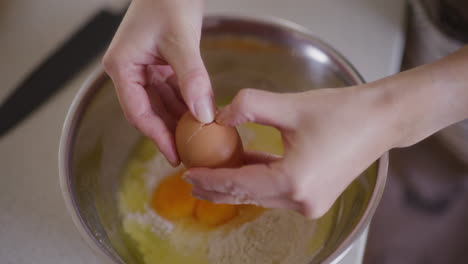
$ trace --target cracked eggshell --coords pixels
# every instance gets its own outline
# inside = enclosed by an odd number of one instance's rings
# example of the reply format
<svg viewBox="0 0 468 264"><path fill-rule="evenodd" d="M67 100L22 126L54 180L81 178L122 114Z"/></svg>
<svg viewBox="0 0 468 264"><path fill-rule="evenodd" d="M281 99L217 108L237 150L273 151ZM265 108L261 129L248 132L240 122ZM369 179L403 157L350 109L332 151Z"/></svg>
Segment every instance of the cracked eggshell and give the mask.
<svg viewBox="0 0 468 264"><path fill-rule="evenodd" d="M203 124L197 121L189 111L182 116L177 125L175 134L176 146L179 156L182 162L187 168L196 167L221 168L238 167L242 165L243 148L240 137L235 127L230 127L221 125L215 122L208 124Z"/></svg>

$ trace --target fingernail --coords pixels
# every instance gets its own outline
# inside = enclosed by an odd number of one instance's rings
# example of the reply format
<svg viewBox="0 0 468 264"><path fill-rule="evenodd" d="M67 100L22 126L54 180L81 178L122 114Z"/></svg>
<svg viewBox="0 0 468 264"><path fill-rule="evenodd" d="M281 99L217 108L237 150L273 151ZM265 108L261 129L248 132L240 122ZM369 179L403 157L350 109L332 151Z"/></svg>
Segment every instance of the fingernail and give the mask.
<svg viewBox="0 0 468 264"><path fill-rule="evenodd" d="M196 118L201 122L206 124L209 123L213 122L214 118L214 109L212 100L210 96L206 96L201 98L194 104L195 115L196 113Z"/></svg>
<svg viewBox="0 0 468 264"><path fill-rule="evenodd" d="M177 167L180 163L180 161L177 155L178 154L174 154L172 157L168 158L169 162L170 163L172 167Z"/></svg>

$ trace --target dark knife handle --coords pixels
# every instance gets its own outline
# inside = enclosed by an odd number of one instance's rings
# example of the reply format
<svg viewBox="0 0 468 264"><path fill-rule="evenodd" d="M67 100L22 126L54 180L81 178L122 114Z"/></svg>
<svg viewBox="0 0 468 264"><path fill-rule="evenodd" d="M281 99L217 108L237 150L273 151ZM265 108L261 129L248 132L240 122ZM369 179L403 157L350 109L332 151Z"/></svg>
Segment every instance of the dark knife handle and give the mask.
<svg viewBox="0 0 468 264"><path fill-rule="evenodd" d="M113 36L121 21L123 15L119 14L114 14L106 10L102 10L95 15L65 42L51 55L44 61L14 90L0 107L0 137L20 122L41 105L56 92L62 88L75 74L79 72L90 62L106 48Z"/></svg>

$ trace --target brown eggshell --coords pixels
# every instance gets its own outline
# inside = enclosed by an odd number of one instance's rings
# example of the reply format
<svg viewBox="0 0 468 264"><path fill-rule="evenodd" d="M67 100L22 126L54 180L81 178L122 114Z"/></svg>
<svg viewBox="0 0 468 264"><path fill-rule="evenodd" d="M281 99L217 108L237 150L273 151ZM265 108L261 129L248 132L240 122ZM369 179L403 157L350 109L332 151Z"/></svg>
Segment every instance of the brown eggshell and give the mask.
<svg viewBox="0 0 468 264"><path fill-rule="evenodd" d="M175 132L177 150L182 162L187 168L196 167L207 167L211 168L232 167L238 167L242 165L243 148L241 140L236 128L221 125L214 122L210 124L203 124L197 121L188 110L179 121Z"/></svg>

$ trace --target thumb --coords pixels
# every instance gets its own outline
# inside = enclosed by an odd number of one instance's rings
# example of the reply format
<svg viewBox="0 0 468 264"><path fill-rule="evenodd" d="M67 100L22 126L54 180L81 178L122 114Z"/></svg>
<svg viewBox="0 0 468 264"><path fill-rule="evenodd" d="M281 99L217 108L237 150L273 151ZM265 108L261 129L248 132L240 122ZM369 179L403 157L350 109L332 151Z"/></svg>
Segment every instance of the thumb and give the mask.
<svg viewBox="0 0 468 264"><path fill-rule="evenodd" d="M194 116L202 123L211 123L214 119L214 114L215 110L212 89L208 74L203 62L199 49L199 45L195 40L183 41L177 41L173 40L169 45L165 45L161 47L161 51L164 58L174 70L178 80L178 85L182 96L188 108Z"/></svg>
<svg viewBox="0 0 468 264"><path fill-rule="evenodd" d="M242 89L235 97L231 104L222 109L216 117L216 121L222 124L232 126L236 126L246 122L252 122L272 126L280 129L288 129L293 128L296 122L297 112L295 109L295 101L293 95L284 93L283 94L268 92L263 90L251 89Z"/></svg>

